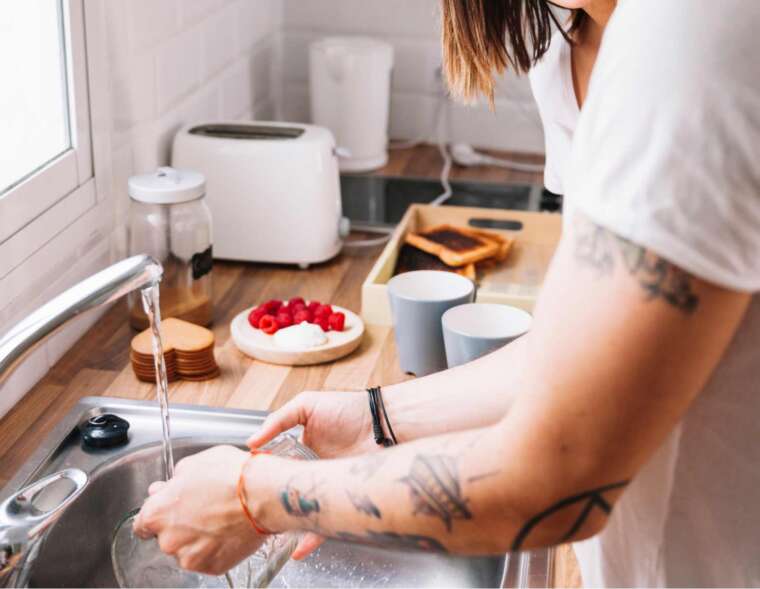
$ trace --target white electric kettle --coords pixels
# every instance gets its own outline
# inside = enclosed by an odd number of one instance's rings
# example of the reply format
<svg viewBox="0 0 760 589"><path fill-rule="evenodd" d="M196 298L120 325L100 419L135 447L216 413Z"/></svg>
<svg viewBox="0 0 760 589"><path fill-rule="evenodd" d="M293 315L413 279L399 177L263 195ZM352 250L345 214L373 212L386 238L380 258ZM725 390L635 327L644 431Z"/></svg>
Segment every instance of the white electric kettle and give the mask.
<svg viewBox="0 0 760 589"><path fill-rule="evenodd" d="M367 171L383 167L389 159L387 153L391 73L393 62L393 47L385 42L365 37L328 37L312 43L310 47L310 90L312 123L332 130L338 147L339 165L342 171Z"/></svg>

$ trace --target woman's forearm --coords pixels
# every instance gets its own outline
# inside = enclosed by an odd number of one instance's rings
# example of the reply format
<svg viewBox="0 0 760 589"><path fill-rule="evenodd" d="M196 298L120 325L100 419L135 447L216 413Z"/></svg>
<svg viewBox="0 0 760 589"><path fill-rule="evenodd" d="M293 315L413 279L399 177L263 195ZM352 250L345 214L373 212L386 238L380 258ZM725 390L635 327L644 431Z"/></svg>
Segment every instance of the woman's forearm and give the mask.
<svg viewBox="0 0 760 589"><path fill-rule="evenodd" d="M501 349L465 365L449 370L395 385L383 387L383 399L395 434L400 442L451 432L490 426L502 419L509 409L520 386L521 368L523 364L529 333Z"/></svg>

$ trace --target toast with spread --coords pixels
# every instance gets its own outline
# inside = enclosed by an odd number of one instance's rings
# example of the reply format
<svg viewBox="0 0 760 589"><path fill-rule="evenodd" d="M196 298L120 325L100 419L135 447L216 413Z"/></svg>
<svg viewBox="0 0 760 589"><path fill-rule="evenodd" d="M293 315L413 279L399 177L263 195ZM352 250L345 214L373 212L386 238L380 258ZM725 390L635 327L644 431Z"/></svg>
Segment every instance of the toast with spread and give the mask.
<svg viewBox="0 0 760 589"><path fill-rule="evenodd" d="M484 232L450 225L440 225L418 233L411 233L406 236L407 243L423 251L438 257L444 264L454 267L459 267L493 257L499 254L502 249L502 244L490 236L486 237Z"/></svg>
<svg viewBox="0 0 760 589"><path fill-rule="evenodd" d="M448 266L436 256L421 250L409 244L404 244L401 248L398 256L395 268L394 275L410 271L427 270L447 271L456 273L475 281L476 275L476 270L475 265L471 263L460 267L452 267Z"/></svg>

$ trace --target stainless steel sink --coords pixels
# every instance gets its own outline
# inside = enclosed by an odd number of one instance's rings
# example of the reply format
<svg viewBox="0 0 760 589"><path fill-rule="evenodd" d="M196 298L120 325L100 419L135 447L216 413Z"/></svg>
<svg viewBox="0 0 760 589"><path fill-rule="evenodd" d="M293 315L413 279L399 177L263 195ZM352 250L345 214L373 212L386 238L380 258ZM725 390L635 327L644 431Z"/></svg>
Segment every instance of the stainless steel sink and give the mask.
<svg viewBox="0 0 760 589"><path fill-rule="evenodd" d="M64 468L79 468L90 475L90 484L47 533L31 574L30 587L116 587L109 553L112 532L123 514L142 503L149 483L161 477L160 439L161 429L157 404L101 397L89 397L82 400L55 428L36 452L0 494L1 500L25 485ZM391 587L404 586L467 587L548 586L551 559L546 552L498 557L464 558L383 550L333 541L329 541L306 561L288 563L271 584L276 587ZM220 443L240 444L263 422L264 413L174 404L171 409L173 444L176 459ZM130 422L129 443L117 448L93 450L83 446L77 426L93 416L107 413L115 414ZM43 501L57 501L55 489Z"/></svg>

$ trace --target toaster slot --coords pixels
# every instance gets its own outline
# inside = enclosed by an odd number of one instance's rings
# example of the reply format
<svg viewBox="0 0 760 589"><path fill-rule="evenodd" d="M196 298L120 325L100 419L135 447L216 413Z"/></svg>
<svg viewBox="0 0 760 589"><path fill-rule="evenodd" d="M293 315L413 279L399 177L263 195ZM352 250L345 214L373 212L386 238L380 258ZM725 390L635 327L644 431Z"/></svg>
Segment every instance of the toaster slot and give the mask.
<svg viewBox="0 0 760 589"><path fill-rule="evenodd" d="M299 137L304 133L304 129L297 127L250 124L206 124L193 127L189 131L190 134L218 138L253 140L280 140L295 139Z"/></svg>

